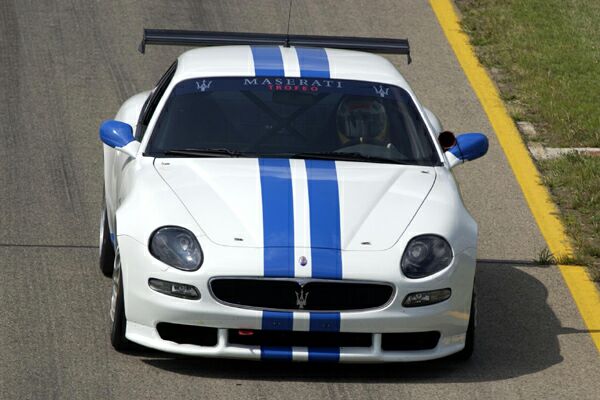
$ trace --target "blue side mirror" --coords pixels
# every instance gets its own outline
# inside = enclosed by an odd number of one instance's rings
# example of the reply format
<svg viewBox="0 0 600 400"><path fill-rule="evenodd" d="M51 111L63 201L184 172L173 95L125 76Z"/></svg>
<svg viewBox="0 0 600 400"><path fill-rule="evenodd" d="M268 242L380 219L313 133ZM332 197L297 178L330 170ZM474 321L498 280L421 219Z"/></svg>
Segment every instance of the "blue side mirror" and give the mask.
<svg viewBox="0 0 600 400"><path fill-rule="evenodd" d="M471 161L481 157L487 153L489 145L488 139L484 134L478 133L467 133L456 136L456 144L447 150L459 161ZM460 162L452 163L451 167Z"/></svg>
<svg viewBox="0 0 600 400"><path fill-rule="evenodd" d="M101 141L112 148L123 147L135 140L133 134L132 127L128 124L118 121L113 120L103 121L100 127L99 132Z"/></svg>
<svg viewBox="0 0 600 400"><path fill-rule="evenodd" d="M128 124L114 120L107 120L102 123L99 130L99 135L102 142L107 145L134 157L138 146L134 149L129 147L125 148L128 144L134 142L139 145L135 140L132 127Z"/></svg>

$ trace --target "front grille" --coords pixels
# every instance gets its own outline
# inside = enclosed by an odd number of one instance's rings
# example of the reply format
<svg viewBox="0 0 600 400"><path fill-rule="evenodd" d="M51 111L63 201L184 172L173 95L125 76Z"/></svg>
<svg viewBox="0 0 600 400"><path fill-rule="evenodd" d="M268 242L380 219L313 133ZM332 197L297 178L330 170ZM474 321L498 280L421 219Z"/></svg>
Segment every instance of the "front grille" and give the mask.
<svg viewBox="0 0 600 400"><path fill-rule="evenodd" d="M240 335L239 330L231 329L229 331L228 340L230 344L250 345L254 346L297 347L323 348L324 347L370 347L372 343L372 334L368 333L325 332L275 331L260 330L248 331L244 331L245 335ZM250 331L253 334L249 335Z"/></svg>
<svg viewBox="0 0 600 400"><path fill-rule="evenodd" d="M317 280L304 280L269 278L213 278L210 282L212 294L217 300L230 305L262 309L285 310L328 311L360 310L378 308L388 303L393 294L393 286L384 283L349 281Z"/></svg>

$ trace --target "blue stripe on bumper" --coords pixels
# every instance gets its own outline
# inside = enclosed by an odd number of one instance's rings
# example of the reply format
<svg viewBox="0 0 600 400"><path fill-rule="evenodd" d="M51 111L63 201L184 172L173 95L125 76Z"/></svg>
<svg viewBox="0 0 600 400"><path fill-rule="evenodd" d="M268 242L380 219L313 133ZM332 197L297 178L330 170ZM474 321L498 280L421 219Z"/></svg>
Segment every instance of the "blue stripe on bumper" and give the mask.
<svg viewBox="0 0 600 400"><path fill-rule="evenodd" d="M265 346L261 346L261 360L273 360L288 361L292 361L292 347L283 347Z"/></svg>
<svg viewBox="0 0 600 400"><path fill-rule="evenodd" d="M312 332L340 332L340 312L310 312L310 326L309 330Z"/></svg>
<svg viewBox="0 0 600 400"><path fill-rule="evenodd" d="M285 312L267 311L263 311L262 320L262 330L276 330L291 331L293 328L293 312Z"/></svg>
<svg viewBox="0 0 600 400"><path fill-rule="evenodd" d="M327 362L338 362L340 357L340 347L333 347L331 348L309 348L309 354L308 361Z"/></svg>

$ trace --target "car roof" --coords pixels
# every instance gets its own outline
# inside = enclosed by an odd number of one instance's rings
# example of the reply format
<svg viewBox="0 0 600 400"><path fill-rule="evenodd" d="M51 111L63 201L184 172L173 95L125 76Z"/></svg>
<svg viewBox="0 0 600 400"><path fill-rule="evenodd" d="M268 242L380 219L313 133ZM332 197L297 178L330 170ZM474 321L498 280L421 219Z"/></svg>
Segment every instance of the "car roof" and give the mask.
<svg viewBox="0 0 600 400"><path fill-rule="evenodd" d="M286 78L304 78L308 76L301 75L299 65L299 54L319 52L324 56L329 79L343 79L369 81L396 85L412 93L411 89L406 81L390 61L385 58L375 54L358 51L324 48L303 48L276 46L259 46L259 51L263 51L267 54L280 54L279 62L283 64ZM233 46L200 47L184 52L178 59L178 66L173 81L177 82L187 79L206 77L245 76L260 76L256 71L255 59L257 46Z"/></svg>

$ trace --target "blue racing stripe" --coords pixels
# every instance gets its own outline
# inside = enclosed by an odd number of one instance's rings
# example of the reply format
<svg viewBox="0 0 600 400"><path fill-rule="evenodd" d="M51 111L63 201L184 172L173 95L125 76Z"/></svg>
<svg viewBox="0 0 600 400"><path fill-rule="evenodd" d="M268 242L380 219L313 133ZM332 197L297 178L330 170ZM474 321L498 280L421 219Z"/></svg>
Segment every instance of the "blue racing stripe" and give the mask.
<svg viewBox="0 0 600 400"><path fill-rule="evenodd" d="M312 272L312 278L342 279L341 239L339 193L335 161L323 160L305 160L308 183L308 188L310 215Z"/></svg>
<svg viewBox="0 0 600 400"><path fill-rule="evenodd" d="M335 161L319 160L305 160L308 182L308 188L310 215L312 278L342 279L341 237L339 195L339 191ZM341 317L339 312L310 312L309 331L314 332L340 332ZM340 348L309 348L309 361L339 361Z"/></svg>
<svg viewBox="0 0 600 400"><path fill-rule="evenodd" d="M294 224L292 187L290 163L288 159L268 158L259 160L259 164L262 196L263 220L264 252L264 277L294 277Z"/></svg>
<svg viewBox="0 0 600 400"><path fill-rule="evenodd" d="M340 313L338 312L329 313L311 312L310 315L310 332L340 332ZM321 361L338 362L340 355L340 347L328 347L310 348L308 350L309 354L308 361Z"/></svg>
<svg viewBox="0 0 600 400"><path fill-rule="evenodd" d="M272 46L251 46L251 50L253 55L256 76L284 76L284 66L280 48Z"/></svg>
<svg viewBox="0 0 600 400"><path fill-rule="evenodd" d="M267 311L263 311L262 322L262 330L274 330L291 331L293 328L293 312L283 312Z"/></svg>
<svg viewBox="0 0 600 400"><path fill-rule="evenodd" d="M332 347L330 348L308 348L309 354L308 359L309 361L330 362L338 362L340 357L340 347Z"/></svg>
<svg viewBox="0 0 600 400"><path fill-rule="evenodd" d="M292 361L292 347L285 347L265 346L261 346L261 360L273 360L288 361Z"/></svg>
<svg viewBox="0 0 600 400"><path fill-rule="evenodd" d="M309 328L311 332L340 332L340 312L310 312L310 328Z"/></svg>
<svg viewBox="0 0 600 400"><path fill-rule="evenodd" d="M300 69L301 78L330 78L330 72L329 63L325 49L321 48L296 48Z"/></svg>

